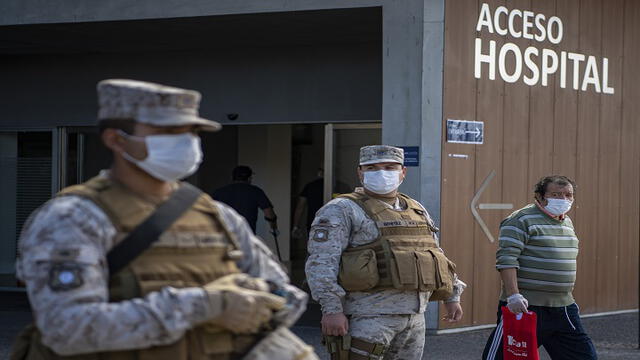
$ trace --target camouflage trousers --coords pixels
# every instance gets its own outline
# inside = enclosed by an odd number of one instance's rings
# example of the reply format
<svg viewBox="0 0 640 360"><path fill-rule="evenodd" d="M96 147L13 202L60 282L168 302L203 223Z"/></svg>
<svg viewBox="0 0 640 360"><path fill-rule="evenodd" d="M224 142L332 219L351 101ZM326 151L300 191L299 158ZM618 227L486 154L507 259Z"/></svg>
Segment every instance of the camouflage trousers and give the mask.
<svg viewBox="0 0 640 360"><path fill-rule="evenodd" d="M417 360L422 358L423 350L425 342L425 321L424 314L411 314L409 315L378 315L374 316L366 315L354 315L350 317L349 326L349 333L352 338L357 338L372 343L383 344L388 347L382 359L387 360Z"/></svg>

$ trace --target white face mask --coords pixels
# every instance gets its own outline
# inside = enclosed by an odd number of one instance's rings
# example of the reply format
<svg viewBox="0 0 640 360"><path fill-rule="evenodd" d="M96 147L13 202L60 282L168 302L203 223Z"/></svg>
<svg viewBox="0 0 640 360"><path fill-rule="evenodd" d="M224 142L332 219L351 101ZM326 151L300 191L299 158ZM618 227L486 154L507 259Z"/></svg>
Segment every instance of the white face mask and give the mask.
<svg viewBox="0 0 640 360"><path fill-rule="evenodd" d="M570 210L572 206L572 202L571 200L552 198L546 198L548 203L545 207L546 211L556 216L562 215L566 213Z"/></svg>
<svg viewBox="0 0 640 360"><path fill-rule="evenodd" d="M363 174L363 186L370 191L377 194L387 194L397 189L401 185L400 174L401 170L386 171L388 170L379 170L377 171L365 171Z"/></svg>
<svg viewBox="0 0 640 360"><path fill-rule="evenodd" d="M120 131L122 135L133 140L145 142L148 156L142 160L135 159L127 153L123 153L123 157L136 165L152 176L160 180L170 182L184 178L196 172L203 157L200 140L199 136L189 133L165 135L150 135L143 137L132 136Z"/></svg>

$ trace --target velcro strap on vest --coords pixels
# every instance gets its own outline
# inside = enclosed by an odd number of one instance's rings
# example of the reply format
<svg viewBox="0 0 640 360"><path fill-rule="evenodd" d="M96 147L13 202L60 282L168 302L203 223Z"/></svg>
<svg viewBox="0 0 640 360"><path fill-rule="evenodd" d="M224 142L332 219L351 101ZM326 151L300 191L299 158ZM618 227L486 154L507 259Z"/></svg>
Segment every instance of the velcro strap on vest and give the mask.
<svg viewBox="0 0 640 360"><path fill-rule="evenodd" d="M351 348L359 350L371 354L369 355L381 356L386 352L387 346L383 344L378 344L369 342L356 338L351 338ZM362 356L363 355L352 352L352 357L354 354ZM369 357L363 357L367 359L371 357Z"/></svg>

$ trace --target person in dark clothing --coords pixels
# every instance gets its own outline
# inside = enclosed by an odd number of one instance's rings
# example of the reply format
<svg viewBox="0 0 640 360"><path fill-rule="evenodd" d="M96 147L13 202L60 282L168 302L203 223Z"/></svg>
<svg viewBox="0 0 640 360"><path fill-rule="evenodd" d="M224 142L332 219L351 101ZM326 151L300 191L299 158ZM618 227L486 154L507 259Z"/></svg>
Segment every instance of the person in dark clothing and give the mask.
<svg viewBox="0 0 640 360"><path fill-rule="evenodd" d="M316 212L323 206L323 169L319 167L316 179L306 184L303 189L298 198L294 214L292 233L295 237L301 237L302 233L300 226L300 222L305 206L307 206L307 216L306 229L308 233L309 228L315 217Z"/></svg>
<svg viewBox="0 0 640 360"><path fill-rule="evenodd" d="M251 184L253 172L251 168L247 166L238 166L233 169L232 175L233 183L220 188L213 192L212 197L216 200L223 202L230 206L246 219L254 233L256 232L256 226L258 211L258 207L263 211L265 218L269 224L272 233L277 233L277 217L273 209L273 205L261 188Z"/></svg>

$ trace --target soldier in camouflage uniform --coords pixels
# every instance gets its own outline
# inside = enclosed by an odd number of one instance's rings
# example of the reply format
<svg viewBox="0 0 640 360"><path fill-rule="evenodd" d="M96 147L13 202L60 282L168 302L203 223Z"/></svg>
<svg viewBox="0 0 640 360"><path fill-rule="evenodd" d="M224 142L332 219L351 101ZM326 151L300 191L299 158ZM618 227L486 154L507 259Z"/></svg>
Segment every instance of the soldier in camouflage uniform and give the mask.
<svg viewBox="0 0 640 360"><path fill-rule="evenodd" d="M318 211L311 227L308 247L309 255L306 265L306 274L313 298L321 304L323 314L321 323L325 341L332 342L338 337L337 343L328 346L333 359L396 359L400 360L421 359L425 340L425 322L424 313L434 287L427 284L423 277L430 275L426 272L416 275L414 270L424 265L410 262L418 255L428 254L428 261L434 261L436 253L442 261L444 257L435 240L426 248L412 248L408 251L395 251L394 256L410 253L407 263L411 263L414 267L409 273L409 282L414 282L409 288L390 280L387 286L374 285L383 281L385 271L389 271L389 263L383 265L382 247L373 247L385 231L400 234L414 234L405 244L420 244L420 234L427 234L424 238L433 240L437 231L429 215L422 205L397 191L406 174L403 150L392 146L376 145L361 148L358 174L365 188L357 188L355 193L332 200ZM451 271L451 290L444 296L448 322L462 319L462 310L459 304L460 296L466 285ZM353 249L368 248L376 250L361 263L349 270L345 270L347 261L345 257ZM359 271L369 266L371 257L379 259L373 266L374 283L363 285L370 280L365 277L346 284L347 271ZM396 220L382 222L372 218L386 212L393 219L394 214L400 214ZM377 210L372 212L367 209L366 203ZM361 261L366 252L356 257ZM354 291L349 288L364 289Z"/></svg>
<svg viewBox="0 0 640 360"><path fill-rule="evenodd" d="M218 123L200 118L197 111L200 97L198 92L131 80L105 80L98 84L100 130L103 142L113 153L113 167L83 184L67 188L32 214L24 228L20 241L20 257L17 264L17 274L26 284L36 324L24 332L14 348L13 359L184 359L317 359L312 349L287 330L305 309L307 295L287 283L289 279L268 249L256 238L244 219L228 206L214 201L204 194L150 247L117 274L108 274L106 254L180 186L177 180L195 173L202 158L198 130L216 131L221 127ZM269 335L263 331L272 321L275 315L283 325ZM274 285L288 300L270 293Z"/></svg>

